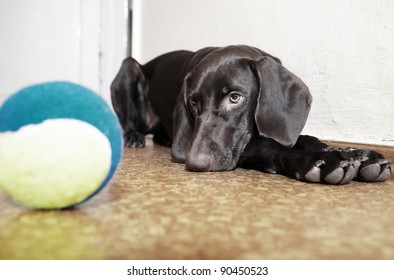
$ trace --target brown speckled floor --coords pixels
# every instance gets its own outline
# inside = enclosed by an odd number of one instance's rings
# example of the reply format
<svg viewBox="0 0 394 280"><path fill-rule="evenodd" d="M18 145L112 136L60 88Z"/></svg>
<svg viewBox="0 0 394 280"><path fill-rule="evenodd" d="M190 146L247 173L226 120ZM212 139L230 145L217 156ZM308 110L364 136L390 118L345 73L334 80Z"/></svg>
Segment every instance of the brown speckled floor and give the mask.
<svg viewBox="0 0 394 280"><path fill-rule="evenodd" d="M150 146L143 149L126 149L123 161L115 177L105 190L77 210L61 211L30 211L15 204L0 191L0 259L394 259L394 180L377 184L369 184L354 182L345 186L331 186L298 182L279 175L271 175L249 170L238 169L232 172L202 173L185 172L183 165L170 162L169 149L157 146ZM394 148L387 148L386 157L394 159Z"/></svg>

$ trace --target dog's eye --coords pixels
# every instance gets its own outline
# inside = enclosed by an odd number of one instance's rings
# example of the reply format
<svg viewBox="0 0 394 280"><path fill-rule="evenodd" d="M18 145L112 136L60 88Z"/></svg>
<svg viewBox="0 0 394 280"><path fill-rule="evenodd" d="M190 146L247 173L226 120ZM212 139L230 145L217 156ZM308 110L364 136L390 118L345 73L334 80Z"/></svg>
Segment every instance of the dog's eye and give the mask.
<svg viewBox="0 0 394 280"><path fill-rule="evenodd" d="M197 103L194 99L190 98L189 99L189 103L192 107L196 107L197 105Z"/></svg>
<svg viewBox="0 0 394 280"><path fill-rule="evenodd" d="M234 93L230 93L229 98L230 102L234 104L237 104L241 102L243 98L244 97L240 94L236 92L232 92Z"/></svg>
<svg viewBox="0 0 394 280"><path fill-rule="evenodd" d="M194 100L196 99L190 98L188 100L188 104L190 112L194 115L197 115L198 113L200 108L199 105L198 101Z"/></svg>

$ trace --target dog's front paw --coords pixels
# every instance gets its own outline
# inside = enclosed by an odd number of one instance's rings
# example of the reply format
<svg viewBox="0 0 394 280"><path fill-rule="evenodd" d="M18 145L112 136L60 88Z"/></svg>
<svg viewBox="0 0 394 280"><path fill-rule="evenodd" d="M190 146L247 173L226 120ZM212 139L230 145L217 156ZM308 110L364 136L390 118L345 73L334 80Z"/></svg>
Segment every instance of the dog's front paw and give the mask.
<svg viewBox="0 0 394 280"><path fill-rule="evenodd" d="M349 178L353 175L353 167L356 167L356 173L353 179L355 180L367 182L381 182L391 178L391 160L385 159L383 155L375 151L371 150L356 149L348 147L346 148L341 148L329 147L324 150L331 160L339 155L347 160L343 163L344 167L340 166L339 170L334 170L327 175L323 180L328 183L337 181L337 177L341 177L342 172L341 168L345 170L349 168L346 162L351 162L350 169L346 172L342 183L347 182Z"/></svg>
<svg viewBox="0 0 394 280"><path fill-rule="evenodd" d="M145 147L145 135L138 132L129 132L131 133L124 134L124 145L127 147L133 147L140 148Z"/></svg>
<svg viewBox="0 0 394 280"><path fill-rule="evenodd" d="M391 161L387 159L384 159L383 155L374 151L365 151L365 156L361 163L361 165L358 173L356 179L360 181L371 182L381 182L386 180L391 177Z"/></svg>

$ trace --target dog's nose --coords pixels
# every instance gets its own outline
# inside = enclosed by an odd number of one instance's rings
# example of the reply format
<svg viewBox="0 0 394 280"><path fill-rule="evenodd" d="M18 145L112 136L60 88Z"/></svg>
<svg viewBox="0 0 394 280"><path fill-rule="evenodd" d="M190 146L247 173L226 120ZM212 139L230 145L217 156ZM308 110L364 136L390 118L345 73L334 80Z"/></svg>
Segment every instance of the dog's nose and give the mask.
<svg viewBox="0 0 394 280"><path fill-rule="evenodd" d="M188 155L186 159L185 165L187 170L192 171L201 171L199 172L209 171L211 167L212 163L212 156L205 154L198 154L196 155Z"/></svg>

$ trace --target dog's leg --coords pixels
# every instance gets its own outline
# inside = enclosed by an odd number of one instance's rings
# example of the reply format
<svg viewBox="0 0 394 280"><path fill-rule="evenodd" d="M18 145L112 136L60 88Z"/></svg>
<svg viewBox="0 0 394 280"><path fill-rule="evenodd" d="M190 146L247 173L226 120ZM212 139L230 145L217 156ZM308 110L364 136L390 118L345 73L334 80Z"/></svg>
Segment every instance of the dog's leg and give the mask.
<svg viewBox="0 0 394 280"><path fill-rule="evenodd" d="M264 138L256 138L252 139L245 149L240 160L239 165L243 167L261 170L266 172L282 174L297 178L299 180L310 182L318 182L332 184L345 184L354 179L369 181L383 181L389 178L391 174L390 161L383 160L381 155L373 151L334 149L321 142L316 138L308 136L301 136L293 148L287 148L270 139ZM366 152L374 159L370 162L364 158ZM376 168L377 163L381 169Z"/></svg>
<svg viewBox="0 0 394 280"><path fill-rule="evenodd" d="M249 142L244 151L239 162L240 167L255 169L271 173L277 173L297 178L298 180L317 183L318 182L332 184L346 184L356 176L359 163L353 162L343 154L339 152L334 152L327 153L323 152L305 151L283 146L271 139L258 137L260 138L254 138Z"/></svg>
<svg viewBox="0 0 394 280"><path fill-rule="evenodd" d="M126 58L123 62L121 67L117 75L111 85L111 97L113 107L123 129L125 146L132 147L145 147L145 136L148 132L148 128L151 108L149 100L147 96L147 82L138 62L131 58Z"/></svg>

